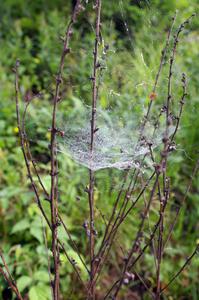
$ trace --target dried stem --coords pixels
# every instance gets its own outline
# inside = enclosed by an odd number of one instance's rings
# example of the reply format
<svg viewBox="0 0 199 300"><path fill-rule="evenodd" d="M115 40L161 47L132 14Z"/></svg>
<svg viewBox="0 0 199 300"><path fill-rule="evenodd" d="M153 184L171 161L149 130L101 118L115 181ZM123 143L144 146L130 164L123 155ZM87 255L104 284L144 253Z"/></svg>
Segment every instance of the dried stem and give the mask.
<svg viewBox="0 0 199 300"><path fill-rule="evenodd" d="M76 243L72 238L70 233L62 218L60 214L58 214L59 219L68 237L70 242L71 242L73 249L77 254L80 260L84 266L88 274L89 274L89 270L85 262L80 253L78 249L78 247Z"/></svg>
<svg viewBox="0 0 199 300"><path fill-rule="evenodd" d="M26 151L25 138L25 126L24 124L25 116L28 105L25 107L22 123L22 125L20 120L19 103L18 97L19 97L18 69L19 65L19 61L16 62L15 70L15 93L17 121L19 132L21 146L28 173L36 198L36 200L40 210L52 232L52 249L54 265L54 280L52 284L53 288L53 296L54 300L59 300L59 247L61 247L67 257L67 254L63 246L59 240L57 234L58 219L57 198L57 183L58 168L56 148L56 135L57 131L56 126L56 113L58 100L60 99L60 87L62 80L62 74L64 65L64 61L65 57L70 51L68 47L70 39L72 32L72 26L76 19L77 15L80 11L80 1L77 1L75 8L73 12L72 17L67 28L65 37L64 42L62 55L60 60L60 64L58 72L56 79L56 85L54 99L52 118L51 141L51 192L50 196L51 210L51 224L48 219L46 214L42 206L37 188L33 179L28 158ZM31 161L32 163L40 184L45 192L47 194L36 168L34 161L31 155ZM74 268L80 280L81 280L79 273L74 265ZM31 154L31 153L28 145L28 153ZM68 257L69 261L72 263L71 259Z"/></svg>
<svg viewBox="0 0 199 300"><path fill-rule="evenodd" d="M185 105L185 99L187 95L187 85L186 76L183 72L182 76L182 80L181 78L182 83L182 87L183 91L182 96L180 102L180 108L179 113L178 115L176 124L174 132L171 137L171 142L173 141L178 130L182 114L184 103Z"/></svg>
<svg viewBox="0 0 199 300"><path fill-rule="evenodd" d="M172 278L168 283L161 291L160 293L162 294L164 290L166 290L173 282L183 271L188 264L190 263L194 256L198 253L199 249L199 245L198 244L192 254L188 257L183 265L180 269Z"/></svg>
<svg viewBox="0 0 199 300"><path fill-rule="evenodd" d="M130 187L128 187L123 202L117 215L113 225L111 228L111 224L114 218L120 199L122 194L123 188L127 180L129 174L129 170L127 170L124 179L122 186L119 192L114 205L111 216L106 227L102 243L101 244L100 248L97 255L96 254L97 260L97 266L95 271L95 275L98 271L98 274L97 279L99 276L99 272L100 274L101 269L99 270L100 265L104 266L104 260L103 256L105 255L105 251L108 245L108 252L109 252L115 235L119 226L124 220L133 207L135 205L134 204L125 212L128 202L129 202L127 196L128 196ZM166 45L162 53L160 65L156 77L154 84L153 92L155 93L155 92L160 75L166 54L170 39L170 36L175 19L175 17L174 16L172 25L168 34ZM151 104L150 104L148 108L147 116L145 119L145 124L142 125L142 129L144 130L145 125L148 118L149 112L150 112ZM93 80L95 80L95 76L93 76ZM92 131L95 128L93 127ZM107 258L107 253L106 256Z"/></svg>
<svg viewBox="0 0 199 300"><path fill-rule="evenodd" d="M137 234L136 238L128 255L127 260L126 258L125 263L121 277L117 285L117 287L114 293L114 297L116 298L120 290L126 273L129 267L131 260L132 257L135 251L135 247L137 246L137 242L140 237L140 234L142 230L144 223L144 221L148 213L152 200L154 196L155 191L158 183L158 180L159 176L157 175L152 189L147 207L145 211L144 216L142 220L138 231Z"/></svg>
<svg viewBox="0 0 199 300"><path fill-rule="evenodd" d="M138 256L134 259L132 263L129 264L128 270L131 270L140 259L142 257L146 250L149 246L154 238L155 235L158 228L160 224L161 218L160 220L160 216L159 218L155 225L154 226L154 227L150 235L150 237L148 241L145 245L141 250ZM116 281L115 282L106 294L104 298L103 298L104 300L108 298L108 297L114 289L120 282L121 278Z"/></svg>
<svg viewBox="0 0 199 300"><path fill-rule="evenodd" d="M147 285L143 278L134 270L135 275L137 276L140 281L149 293L151 295L152 299L155 299L155 297L153 293L152 293L150 289Z"/></svg>
<svg viewBox="0 0 199 300"><path fill-rule="evenodd" d="M56 82L55 93L53 99L52 123L51 134L50 148L51 154L51 190L50 195L51 213L52 235L52 249L54 265L54 280L53 284L54 296L54 300L59 300L59 263L60 265L59 256L58 230L58 219L59 221L58 212L58 170L57 153L56 136L57 132L56 123L56 117L58 101L60 100L60 89L63 78L62 77L65 59L66 55L70 53L69 44L72 33L72 27L80 10L80 0L77 0L72 16L67 28L63 44L63 48L58 71L56 78Z"/></svg>
<svg viewBox="0 0 199 300"><path fill-rule="evenodd" d="M119 214L114 223L114 226L118 219L120 219L119 224L115 229L113 225L110 234L109 232L108 238L107 240L107 235L109 231L111 223L112 223L119 201L122 194L123 188L128 178L129 173L128 169L125 175L124 180L124 181L120 190L117 198L114 205L110 219L106 228L102 243L99 251L97 255L97 257L101 257L101 253L104 246L109 245L109 249L110 249L110 245L111 244L106 241L110 239L110 235L114 229L114 233L118 228L119 226L124 220L133 207L134 205L130 207L130 208L125 214L125 209L128 202L129 201L123 202L124 206L124 210L123 211L121 219ZM155 93L161 72L169 45L170 39L171 34L176 17L176 13L174 17L173 16L173 21L168 33L166 44L164 49L162 52L160 63L156 76L153 88L153 93ZM142 124L141 131L141 137L145 126L148 119L152 104L153 100L150 100L150 101L146 115ZM124 201L126 200L125 198Z"/></svg>
<svg viewBox="0 0 199 300"><path fill-rule="evenodd" d="M194 168L190 179L187 187L183 198L180 205L177 210L175 217L169 229L169 232L165 240L163 248L165 249L166 246L171 237L173 231L179 215L182 207L183 207L183 203L184 204L191 187L193 180L197 173L199 168L199 161L198 159Z"/></svg>
<svg viewBox="0 0 199 300"><path fill-rule="evenodd" d="M26 136L25 128L21 123L20 117L19 102L19 76L18 72L19 64L20 64L18 59L15 66L13 70L15 74L15 99L16 107L17 123L19 131L20 142L21 148L26 166L28 174L29 180L30 178L31 185L35 195L36 201L41 213L52 232L52 228L51 223L49 220L42 205L37 187L33 178L33 175L31 170L31 166L28 158L28 154L32 162L33 161ZM68 255L62 242L58 239L58 242L60 246L66 257L73 267L74 270L78 278L83 285L85 289L86 290L87 290L86 286L82 280L78 270Z"/></svg>
<svg viewBox="0 0 199 300"><path fill-rule="evenodd" d="M106 226L102 241L97 254L95 256L95 204L94 199L95 173L92 167L93 160L95 155L95 137L97 130L97 105L99 94L99 74L100 70L98 58L99 53L101 18L101 0L95 0L96 21L95 28L95 41L93 53L92 88L92 103L90 135L90 159L89 182L88 196L89 206L89 252L90 268L88 268L79 251L77 245L73 240L69 231L58 211L58 170L57 147L57 135L59 131L57 128L57 116L58 103L61 97L60 93L63 76L64 63L66 55L70 53L69 44L72 33L72 28L78 15L82 8L81 1L77 0L73 13L67 28L63 42L63 47L58 70L56 77L55 92L53 96L53 101L50 148L51 156L51 189L49 194L42 182L30 149L25 128L25 122L26 114L30 101L26 104L22 119L20 118L19 101L19 77L18 73L19 61L16 62L15 69L15 94L17 122L19 130L20 143L29 177L36 199L39 208L52 233L52 243L51 247L53 256L54 277L52 277L51 285L53 294L53 300L60 300L60 280L59 276L60 256L60 249L61 249L73 267L78 278L84 287L88 300L95 300L96 294L96 285L103 268L105 265L119 228L123 224L130 213L140 199L144 196L144 209L141 220L130 250L125 258L121 272L118 278L109 289L104 298L105 300L113 292L113 299L116 299L122 287L124 280L128 273L142 257L149 246L153 243L153 253L156 265L156 283L154 295L142 277L134 271L136 275L149 293L153 299L160 300L162 294L182 272L198 251L198 246L185 262L178 272L172 278L162 290L160 278L162 261L165 245L170 238L180 210L178 210L174 221L170 228L168 235L164 243L164 233L165 211L170 195L170 180L167 176L167 170L168 158L172 148L179 126L186 95L187 95L186 76L182 74L182 86L183 90L180 102L180 106L175 128L174 132L169 138L169 129L172 122L171 106L172 100L172 87L173 71L176 53L179 37L185 26L190 20L192 16L180 25L174 37L169 64L169 69L167 93L165 108L165 131L163 139L163 149L158 164L156 163L153 155L152 146L150 148L151 159L155 170L137 192L136 188L139 181L140 170L135 169L132 178L129 168L125 172L123 182L114 203L110 217L105 224ZM142 123L138 142L144 138L143 133L148 120L154 98L156 94L158 83L169 46L171 35L176 17L176 13L172 20L172 23L168 33L165 47L162 52L159 66L152 91L146 114ZM77 254L89 276L89 283L87 287L83 281L75 261L69 257L64 245L60 240L58 236L58 227L61 223L71 243L73 249ZM157 191L159 202L159 215L153 229L149 228L150 232L148 240L142 248L140 246L140 239L144 230L145 222L147 219ZM0 254L3 264L3 269L0 265L0 272L18 298L23 299L9 271L8 267L0 249ZM50 221L43 207L37 185L41 187L43 193L50 204L51 212L51 219ZM145 191L152 182L152 186L148 195L148 201L146 201ZM191 180L182 203L183 204L191 185ZM48 268L49 276L51 279L50 265L50 261L48 261ZM33 173L36 174L38 182L33 179ZM136 200L130 203L132 194ZM197 166L194 170L193 177L198 169L198 162ZM46 236L44 231L44 239L47 248ZM157 234L157 250L155 244L155 239ZM140 164L143 165L146 154ZM129 179L128 186L124 188ZM161 111L159 117L163 114ZM33 171L30 169L33 165Z"/></svg>
<svg viewBox="0 0 199 300"><path fill-rule="evenodd" d="M19 300L23 300L23 298L21 294L18 289L17 285L12 276L10 272L7 264L4 257L2 250L0 248L0 255L2 262L2 264L5 269L5 272L4 270L0 265L0 272L11 289L16 295Z"/></svg>
<svg viewBox="0 0 199 300"><path fill-rule="evenodd" d="M47 201L50 201L49 195L41 179L39 172L38 172L36 163L34 159L33 158L29 144L25 127L26 119L26 113L30 102L28 102L26 106L23 114L22 123L22 131L25 142L28 155L31 162L37 178L40 185L43 191ZM89 271L84 260L83 259L74 240L73 240L69 231L60 214L58 212L58 216L59 220L63 226L64 229L70 241L74 251L76 252L81 261L88 273L89 273Z"/></svg>
<svg viewBox="0 0 199 300"><path fill-rule="evenodd" d="M152 91L152 92L155 98L156 96L156 91L158 83L160 76L164 63L165 59L168 49L170 41L171 35L176 18L177 14L177 11L172 19L172 23L169 29L165 46L163 50L162 50L160 62L157 74L156 75L155 81L154 84ZM146 114L144 118L143 123L141 129L141 136L142 136L147 120L148 120L152 105L154 99L152 96L149 102Z"/></svg>
<svg viewBox="0 0 199 300"><path fill-rule="evenodd" d="M15 67L13 71L15 72L15 100L16 106L17 124L19 132L20 142L21 149L23 154L27 170L29 179L30 179L31 183L36 199L36 201L41 212L46 221L50 228L51 228L51 225L45 212L41 203L39 195L35 182L34 182L31 170L30 165L26 151L26 141L25 137L21 123L19 105L19 77L18 70L20 63L17 59Z"/></svg>
<svg viewBox="0 0 199 300"><path fill-rule="evenodd" d="M157 279L156 286L156 300L160 300L160 293L161 289L160 276L161 266L163 251L163 243L164 221L164 202L167 203L169 196L169 189L168 184L169 180L166 175L167 171L167 162L171 144L175 136L178 129L180 118L177 122L175 130L173 134L172 138L169 138L169 128L172 122L172 115L170 111L170 106L172 99L172 86L173 70L175 59L176 52L180 34L183 30L185 26L189 21L192 16L189 18L180 25L174 37L174 40L170 58L169 68L168 83L167 97L166 104L166 112L165 135L163 139L164 148L161 154L162 158L160 165L161 173L162 171L163 187L163 197L160 201L160 207L159 212L161 221L160 222L157 251L157 268L156 281ZM186 95L186 79L183 73L182 83L183 81L183 91L182 102L183 103ZM182 104L180 109L179 118L181 117L183 104Z"/></svg>
<svg viewBox="0 0 199 300"><path fill-rule="evenodd" d="M101 7L101 0L96 0L95 6L96 12L96 17L95 38L95 42L93 54L93 63L92 86L92 103L91 130L90 153L90 160L92 165L92 161L94 153L94 145L96 129L96 114L98 95L97 75L98 71L98 49L100 41L100 29ZM90 262L90 298L91 300L95 299L95 288L93 284L95 263L94 258L95 239L94 210L94 194L95 178L95 174L91 167L89 173L89 200L90 222L90 233L89 240Z"/></svg>
<svg viewBox="0 0 199 300"><path fill-rule="evenodd" d="M118 223L113 226L111 230L109 235L104 243L104 246L98 255L96 256L99 262L98 263L95 273L99 273L98 274L95 280L96 281L98 280L100 273L105 265L105 262L108 256L112 246L119 227L124 221L136 204L143 194L146 189L153 178L155 174L155 172L154 172L143 187L136 199L126 211L122 214L121 218L118 219ZM106 251L107 249L107 253Z"/></svg>

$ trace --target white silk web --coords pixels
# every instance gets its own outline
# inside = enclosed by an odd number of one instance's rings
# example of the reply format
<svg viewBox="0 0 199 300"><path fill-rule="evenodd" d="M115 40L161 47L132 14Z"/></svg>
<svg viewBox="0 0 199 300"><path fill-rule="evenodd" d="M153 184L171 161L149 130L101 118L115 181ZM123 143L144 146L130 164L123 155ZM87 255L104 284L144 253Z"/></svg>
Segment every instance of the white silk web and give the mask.
<svg viewBox="0 0 199 300"><path fill-rule="evenodd" d="M117 89L114 93L115 86L110 84L109 96L114 94L114 97L120 96L121 101L116 101L115 106L121 106L119 113L114 109L104 110L98 107L96 116L97 118L97 124L96 131L94 135L94 144L92 158L90 153L91 131L90 125L91 115L91 108L81 103L79 99L73 103L74 107L70 114L68 112L66 117L58 116L57 126L60 131L58 142L58 151L64 155L68 155L79 164L95 171L102 169L109 168L125 169L134 167L138 168L142 167L140 163L145 157L147 164L152 163L150 159L150 146L153 150L160 145L165 131L165 124L159 125L158 130L154 130L154 126L150 120L146 122L142 135L140 131L141 122L145 113L146 106L144 107L143 102L138 103L136 98L136 105L142 105L143 115L138 117L138 113L134 113L133 108L130 112L128 105L124 105L126 98L122 98L123 93L117 95ZM127 23L123 1L119 0L121 15L129 41L131 41L130 31ZM103 75L105 71L108 58L101 48L99 58L104 67ZM139 68L143 67L146 72L148 70L141 52L142 62L139 61ZM48 121L49 116L44 115L43 111L44 122L48 124L48 128L50 128L50 121ZM135 87L146 85L146 79L140 83L136 83ZM173 131L173 127L170 125L170 135ZM100 77L99 84L102 84L103 78ZM147 84L151 86L151 82L148 78ZM107 96L107 105L111 104ZM130 48L133 49L132 42L130 42ZM145 93L141 93L143 101ZM133 77L134 79L139 80L139 77ZM114 61L112 57L111 55L111 61ZM119 117L122 111L123 115ZM112 69L108 72L111 74ZM143 66L140 65L143 62Z"/></svg>
<svg viewBox="0 0 199 300"><path fill-rule="evenodd" d="M161 143L164 132L159 127L158 134L154 133L154 126L148 122L145 125L144 133L140 140L140 120L135 120L133 114L129 114L125 119L117 117L114 113L109 110L97 109L97 124L96 131L94 135L94 143L92 159L91 160L90 145L91 138L90 119L91 107L82 107L82 109L77 111L65 124L62 136L59 141L59 151L64 154L69 155L78 163L87 167L95 171L100 169L109 168L125 169L135 167L139 168L141 159L149 153L150 149L149 144L153 149Z"/></svg>

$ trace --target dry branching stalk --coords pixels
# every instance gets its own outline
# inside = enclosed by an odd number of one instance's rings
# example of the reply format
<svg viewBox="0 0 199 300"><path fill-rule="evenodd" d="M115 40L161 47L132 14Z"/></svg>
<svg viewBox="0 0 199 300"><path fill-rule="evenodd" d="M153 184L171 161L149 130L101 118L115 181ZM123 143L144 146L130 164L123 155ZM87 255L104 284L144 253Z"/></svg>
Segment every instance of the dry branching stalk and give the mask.
<svg viewBox="0 0 199 300"><path fill-rule="evenodd" d="M0 264L0 272L11 289L15 294L19 300L23 300L23 298L17 286L17 285L10 272L7 264L4 257L2 250L0 248L0 257L2 261L2 267Z"/></svg>
<svg viewBox="0 0 199 300"><path fill-rule="evenodd" d="M82 7L79 0L78 0L75 7L70 21L68 25L63 43L63 49L61 57L57 76L56 77L56 84L55 93L53 99L52 124L51 133L51 147L50 145L51 153L51 188L50 197L44 186L37 170L36 164L32 157L28 142L27 137L25 130L25 117L29 102L26 106L23 115L22 121L21 123L19 104L19 75L18 70L20 63L18 59L14 68L15 78L15 99L16 105L17 123L19 131L20 143L27 169L29 178L31 182L32 187L36 197L36 201L41 212L42 216L43 216L52 232L52 249L54 265L54 278L51 284L52 289L53 293L53 300L57 300L60 299L59 292L60 281L59 278L59 263L60 265L59 252L61 248L62 250L73 267L79 279L83 284L86 289L85 285L82 281L79 271L75 265L72 260L68 255L62 243L58 237L58 231L57 229L59 225L58 204L58 165L57 161L56 138L57 131L56 124L56 117L57 105L59 101L60 97L60 88L62 81L62 76L64 64L65 56L70 52L69 48L69 44L72 33L72 27L76 20L77 16L80 12ZM30 167L31 163L32 163L35 172L41 186L47 198L50 202L51 208L51 222L48 218L43 207L41 202L39 193Z"/></svg>
<svg viewBox="0 0 199 300"><path fill-rule="evenodd" d="M125 171L122 184L114 203L110 216L105 222L105 228L100 246L96 250L95 239L95 213L96 205L94 201L95 171L90 167L89 174L89 188L87 189L89 206L89 257L90 267L88 267L61 216L58 205L58 175L59 177L57 154L57 135L59 131L57 127L57 110L61 95L60 91L63 79L63 71L65 58L70 52L69 44L72 34L72 28L82 8L81 1L77 0L63 40L63 48L56 78L52 114L50 150L51 158L51 188L49 193L43 184L35 161L31 152L26 131L26 115L30 101L26 105L21 119L19 97L20 92L19 85L19 60L17 60L14 70L15 76L15 97L17 121L20 143L30 182L35 195L36 202L45 221L52 232L51 245L54 273L50 273L50 262L48 271L51 279L51 285L53 300L60 300L60 250L64 253L74 270L85 291L85 297L89 300L96 300L96 288L103 273L103 269L113 248L119 230L135 207L140 199L144 198L144 207L141 220L134 239L121 267L121 272L118 278L104 294L103 299L117 299L124 284L134 280L135 275L153 299L160 300L161 295L173 282L190 262L198 251L198 245L180 269L162 289L160 277L165 246L170 239L180 211L180 207L165 239L165 213L170 196L171 185L167 170L169 156L175 148L174 140L178 131L187 92L186 74L182 74L182 95L180 100L179 111L173 133L170 137L169 131L172 120L171 102L173 101L173 93L172 89L173 71L179 37L185 26L193 16L188 19L180 25L174 37L169 64L168 87L164 108L159 114L157 124L161 116L165 114L165 128L160 157L156 162L151 143L147 144L154 169L149 177L144 180L140 170L135 168L131 174L129 167ZM97 104L99 96L99 50L101 30L101 0L96 0L94 8L96 13L95 36L93 55L93 67L91 79L92 85L92 104L90 125L90 166L92 164L97 127ZM167 36L165 48L163 49L159 65L146 114L142 122L138 141L146 142L144 135L146 123L149 119L152 106L161 74L165 58L170 46L172 33L176 17L175 13ZM143 277L135 271L135 266L141 259L151 245L155 263L156 273L156 283L153 291ZM88 275L88 280L84 283L76 263L71 259L58 235L58 226L63 226L72 248L77 254ZM158 217L150 231L142 246L141 242L145 228L145 224L150 218L150 212L154 199L159 201ZM0 250L3 267L0 266L0 272L12 290L20 300L23 299L10 273L2 253ZM46 213L41 200L40 189L50 205L51 215L50 220ZM198 170L198 161L182 202L184 203L193 180ZM146 156L145 154L139 166L142 167ZM138 186L141 177L141 187ZM36 174L37 181L33 178ZM154 126L154 132L158 129ZM135 199L132 203L132 195ZM46 248L48 242L45 240ZM155 239L157 236L157 244Z"/></svg>
<svg viewBox="0 0 199 300"><path fill-rule="evenodd" d="M90 137L91 135L90 148L90 160L92 166L92 161L94 153L94 147L96 128L96 115L98 95L98 90L99 88L97 83L98 81L98 49L100 41L100 34L101 4L101 0L96 0L95 6L96 14L95 40L95 43L93 53L93 71L91 81L92 79L92 102L91 125L91 132ZM88 294L88 299L95 300L95 286L93 285L95 262L95 236L94 213L95 215L94 209L95 205L94 200L94 196L95 176L94 172L91 168L89 171L89 189L88 193L89 197L90 222L90 234L89 238L90 258L90 283L89 287L90 297Z"/></svg>
<svg viewBox="0 0 199 300"><path fill-rule="evenodd" d="M60 99L60 87L63 79L62 76L64 65L66 55L70 53L69 43L72 33L72 28L75 21L79 12L81 7L80 0L77 0L72 16L67 28L65 36L63 42L63 48L58 71L56 78L56 82L55 93L53 99L52 125L51 132L50 150L51 152L51 190L50 194L51 214L51 219L52 241L52 250L54 262L54 279L53 283L54 300L59 300L59 268L60 262L59 253L58 230L59 219L58 212L58 170L57 151L56 140L57 130L56 119L57 109L58 103Z"/></svg>

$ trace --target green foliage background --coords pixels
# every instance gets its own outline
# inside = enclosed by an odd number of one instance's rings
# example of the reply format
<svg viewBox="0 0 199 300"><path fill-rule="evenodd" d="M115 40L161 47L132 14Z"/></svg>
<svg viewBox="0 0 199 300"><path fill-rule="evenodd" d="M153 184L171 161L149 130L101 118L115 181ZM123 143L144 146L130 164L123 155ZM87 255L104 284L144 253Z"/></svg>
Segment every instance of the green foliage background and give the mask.
<svg viewBox="0 0 199 300"><path fill-rule="evenodd" d="M63 35L71 10L72 1L55 0L43 1L6 0L1 3L0 18L0 160L0 237L5 256L11 270L17 280L18 285L23 294L28 294L30 300L50 300L49 280L47 270L47 263L43 232L44 225L34 199L34 195L30 188L26 170L19 144L16 123L14 97L14 78L12 68L17 58L21 60L20 75L20 86L22 99L30 93L42 93L42 97L33 101L29 117L30 133L34 132L32 144L33 153L38 162L46 188L49 188L50 181L49 170L49 155L48 151L49 135L48 129L51 109L51 93L62 47L59 37ZM199 8L199 0L137 1L124 0L122 1L103 1L102 13L102 31L103 43L110 46L104 62L106 69L103 73L100 100L102 107L117 107L122 114L134 107L134 112L138 117L146 109L170 21L176 9L178 10L176 26ZM177 141L178 149L169 162L172 185L172 204L181 202L198 155L199 137L198 127L199 123L198 112L199 104L198 95L199 89L198 76L199 62L198 58L199 22L197 16L187 28L179 45L175 70L175 99L177 104L180 94L180 80L182 72L186 72L188 79L188 94L180 130ZM64 72L63 99L59 109L66 118L82 105L82 101L88 105L91 100L91 85L89 79L92 68L92 58L94 13L90 2L76 24L71 45L72 53L67 58ZM83 256L87 253L86 238L82 225L88 215L88 207L84 189L88 182L87 171L73 162L70 158L60 156L60 206L63 217L80 249ZM165 284L192 251L197 243L199 227L199 201L198 192L199 180L196 178L180 215L179 221L166 252L164 266L162 270L162 280ZM111 187L118 184L122 176L122 172L111 170L104 170L97 173L96 199L98 206L96 213L99 225L99 243L103 226L99 211L109 213L115 194L110 194ZM199 258L196 257L188 268L169 289L164 299L199 299L198 277L199 273ZM68 263L62 256L61 277L63 299L83 299L82 291ZM121 261L121 254L116 247L104 273L104 286L108 287L113 277L118 275ZM126 248L130 247L132 238L138 225L139 215L131 217L126 227L121 229L120 236ZM153 284L154 267L152 258L148 252L138 269ZM167 65L159 85L156 109L160 109L165 99ZM60 235L65 243L71 257L77 259L64 233L60 228ZM167 217L168 224L173 219L175 211L170 204L170 211ZM0 277L0 292L5 292L6 285ZM50 240L50 233L46 227L47 239ZM81 200L77 202L77 195ZM79 261L78 266L83 269ZM110 183L110 174L113 178Z"/></svg>

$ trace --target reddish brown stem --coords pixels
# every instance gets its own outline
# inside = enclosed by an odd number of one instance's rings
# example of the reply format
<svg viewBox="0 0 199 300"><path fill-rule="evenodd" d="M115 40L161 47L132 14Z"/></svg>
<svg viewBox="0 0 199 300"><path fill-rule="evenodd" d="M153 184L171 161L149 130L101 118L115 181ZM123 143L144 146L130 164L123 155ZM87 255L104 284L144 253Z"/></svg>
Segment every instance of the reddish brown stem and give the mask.
<svg viewBox="0 0 199 300"><path fill-rule="evenodd" d="M55 93L53 99L52 123L51 134L50 148L51 156L51 190L50 195L51 213L52 235L52 249L54 265L54 280L53 284L54 296L54 300L59 300L59 254L58 233L58 219L59 221L58 212L58 168L56 138L57 131L56 126L56 118L57 108L58 102L60 98L60 89L62 81L62 77L64 65L65 57L69 52L70 54L69 44L72 32L72 27L76 19L77 15L80 10L80 0L77 0L72 16L67 28L63 44L63 48L58 71L56 78L56 82Z"/></svg>
<svg viewBox="0 0 199 300"><path fill-rule="evenodd" d="M5 272L4 270L0 265L0 272L11 289L15 294L19 300L23 300L23 298L21 294L18 289L17 285L12 276L9 270L8 266L6 262L3 254L1 248L0 251L0 255L2 262L4 269L5 267Z"/></svg>
<svg viewBox="0 0 199 300"><path fill-rule="evenodd" d="M178 276L182 273L186 266L190 263L194 256L198 253L199 248L198 244L192 254L188 257L183 265L180 269L171 279L168 283L160 292L161 295L164 291L165 290L169 287Z"/></svg>
<svg viewBox="0 0 199 300"><path fill-rule="evenodd" d="M90 233L89 240L90 262L90 292L89 299L94 300L95 298L95 286L93 285L95 261L94 260L95 237L94 218L94 194L95 178L95 174L92 166L92 162L94 153L94 148L96 128L96 114L98 94L97 76L98 70L98 51L100 40L100 29L101 7L101 0L96 0L95 6L96 12L95 40L95 43L93 53L93 62L92 85L92 96L91 127L90 136L91 134L90 147L90 164L91 164L89 172L89 200L90 222Z"/></svg>

